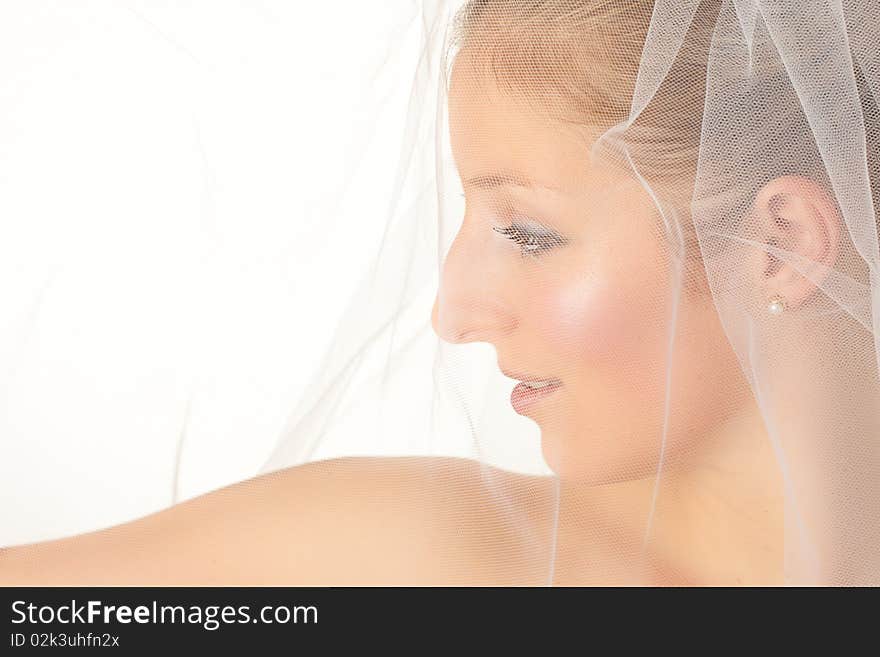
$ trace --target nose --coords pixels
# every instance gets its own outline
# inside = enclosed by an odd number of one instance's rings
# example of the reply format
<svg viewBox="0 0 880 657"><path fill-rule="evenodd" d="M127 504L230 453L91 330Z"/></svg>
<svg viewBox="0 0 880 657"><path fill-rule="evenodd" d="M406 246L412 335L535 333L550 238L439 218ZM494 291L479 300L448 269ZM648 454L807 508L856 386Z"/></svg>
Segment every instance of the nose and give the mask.
<svg viewBox="0 0 880 657"><path fill-rule="evenodd" d="M499 338L515 329L518 324L510 306L504 302L503 276L501 272L492 269L490 259L487 255L478 253L480 244L468 244L466 233L462 229L456 237L446 257L442 270L441 280L432 309L431 321L432 327L437 336L449 343L484 342L496 343Z"/></svg>

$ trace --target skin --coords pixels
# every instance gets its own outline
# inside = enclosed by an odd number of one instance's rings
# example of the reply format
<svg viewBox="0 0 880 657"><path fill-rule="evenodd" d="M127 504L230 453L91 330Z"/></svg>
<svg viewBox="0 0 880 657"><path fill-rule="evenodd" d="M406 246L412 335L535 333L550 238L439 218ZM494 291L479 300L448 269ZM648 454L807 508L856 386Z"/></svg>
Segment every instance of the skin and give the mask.
<svg viewBox="0 0 880 657"><path fill-rule="evenodd" d="M535 564L532 555L514 540L516 527L486 499L478 464L463 459L423 458L350 458L304 465L255 478L196 498L141 519L100 531L0 551L0 585L398 585L541 584L546 562ZM522 498L537 492L524 478L498 472L508 492ZM489 562L487 551L504 537L510 537L503 559Z"/></svg>
<svg viewBox="0 0 880 657"><path fill-rule="evenodd" d="M559 480L491 471L489 477L522 512L513 518L485 485L487 473L471 460L412 458L340 459L296 467L230 486L141 519L102 531L0 551L0 584L544 584L693 584L776 584L782 575L782 499L780 478L761 417L708 296L686 295L677 300L677 334L669 352L668 316L676 301L671 295L672 258L651 200L637 180L588 157L592 130L556 120L500 90L465 55L454 65L449 98L451 144L466 196L466 216L447 255L432 317L435 332L452 343L480 341L494 345L501 368L561 379L563 387L527 411L540 428L543 453ZM785 247L832 265L840 222L830 202L808 179L782 178L768 183L755 202L755 218ZM767 262L767 253L757 249L741 258L759 300L780 293L795 310L814 290L787 266ZM562 238L544 253L523 255L521 247L496 231L515 221L537 223ZM667 385L672 385L661 481L657 479ZM554 500L559 483L559 517L542 513ZM652 524L647 553L640 552L647 522ZM530 542L523 537L549 537L557 530L555 543ZM773 217L782 207L789 222L781 226ZM546 567L552 549L557 550L552 575Z"/></svg>

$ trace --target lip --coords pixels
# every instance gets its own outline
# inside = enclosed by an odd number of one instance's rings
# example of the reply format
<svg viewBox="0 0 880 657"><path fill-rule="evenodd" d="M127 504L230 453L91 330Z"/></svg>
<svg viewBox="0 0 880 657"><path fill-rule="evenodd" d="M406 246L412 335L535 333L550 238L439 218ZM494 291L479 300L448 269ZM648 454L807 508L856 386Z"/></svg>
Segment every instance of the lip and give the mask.
<svg viewBox="0 0 880 657"><path fill-rule="evenodd" d="M537 389L531 389L521 382L515 386L511 393L510 399L513 407L516 412L521 415L526 415L528 410L535 404L549 396L562 387L562 383L557 381L552 384L543 388Z"/></svg>
<svg viewBox="0 0 880 657"><path fill-rule="evenodd" d="M521 381L513 389L510 396L511 405L518 414L525 415L530 408L562 387L562 382L552 377L544 377L522 372L511 371L500 368L504 376ZM554 381L551 385L538 389L532 389L523 384L538 381Z"/></svg>

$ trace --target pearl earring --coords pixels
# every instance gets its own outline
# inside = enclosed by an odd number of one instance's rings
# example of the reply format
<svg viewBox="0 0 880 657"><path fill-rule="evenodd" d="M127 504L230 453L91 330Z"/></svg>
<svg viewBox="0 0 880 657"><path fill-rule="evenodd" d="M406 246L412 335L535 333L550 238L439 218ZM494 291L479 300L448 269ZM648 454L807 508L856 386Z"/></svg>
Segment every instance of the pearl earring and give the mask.
<svg viewBox="0 0 880 657"><path fill-rule="evenodd" d="M768 306L768 311L770 314L777 315L781 314L785 309L785 305L783 300L781 297L775 296L771 300Z"/></svg>

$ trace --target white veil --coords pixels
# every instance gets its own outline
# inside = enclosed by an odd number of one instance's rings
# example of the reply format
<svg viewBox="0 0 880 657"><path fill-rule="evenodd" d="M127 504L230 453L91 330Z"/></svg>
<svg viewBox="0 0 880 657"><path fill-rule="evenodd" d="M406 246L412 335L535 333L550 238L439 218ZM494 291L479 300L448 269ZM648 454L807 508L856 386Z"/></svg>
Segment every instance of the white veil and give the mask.
<svg viewBox="0 0 880 657"><path fill-rule="evenodd" d="M423 4L424 53L418 73L386 231L371 270L338 332L314 395L303 403L266 468L378 448L382 454L464 454L480 463L484 505L504 501L505 526L531 546L529 570L536 581L643 582L646 555L674 550L683 565L705 547L692 544L700 528L672 533L701 516L676 513L700 487L720 486L718 481L680 476L691 468L724 468L726 457L761 471L772 455L777 516L752 481L715 490L710 497L719 505L754 504L753 514L774 518L739 543L743 553L716 554L718 562L780 549L778 579L765 575L765 583L876 584L880 579L880 446L876 336L878 160L878 67L880 6L870 2L623 2L489 0L470 2L455 16L452 7ZM591 452L590 435L571 435L590 456L589 475L554 473L541 456L539 425L553 427L555 406L527 426L509 413L510 384L498 367L539 367L518 314L548 312L533 293L521 304L504 281L511 274L491 237L471 236L488 229L477 199L467 213L459 196L446 101L453 61L462 52L477 61L457 92L470 85L483 94L483 108L522 106L571 118L592 92L606 102L628 100L628 106L596 114L608 122L589 145L591 162L607 162L638 182L656 209L670 264L668 287L648 305L632 308L631 322L666 326L666 352L654 361L627 361L616 351L617 369L637 368L638 379L608 396L596 396L595 428L639 444L619 462L606 462L601 439ZM747 386L721 367L693 370L688 353L725 360L705 345L686 301L703 284ZM455 120L472 141L483 136L512 160L534 145L513 128L506 139L479 122L498 118L467 103ZM553 264L522 262L519 274L549 296L560 277L590 274L591 264L559 274ZM759 411L761 430L742 427L707 449L698 432L709 433L751 403ZM486 564L511 558L511 544L479 536L497 552L482 554ZM436 324L445 339L432 348L426 318L436 292ZM794 227L804 197L821 224ZM566 553L586 545L610 546L593 560ZM522 503L523 483L499 473L527 472L530 503ZM611 424L606 420L640 414L657 421ZM435 288L437 265L460 268ZM586 364L570 363L570 369L550 371L564 382ZM579 482L593 482L592 493L564 493ZM549 314L543 336L558 337ZM357 448L341 447L345 437L357 436ZM619 71L620 79L601 77L608 68ZM647 435L626 436L634 425ZM496 95L481 86L490 78ZM424 363L434 354L431 376ZM693 408L710 409L697 419Z"/></svg>
<svg viewBox="0 0 880 657"><path fill-rule="evenodd" d="M131 394L168 394L173 413L144 411L137 446L117 447L115 464L144 462L143 493L127 508L88 522L107 525L248 476L315 462L342 486L370 462L406 493L388 500L392 512L417 516L432 540L437 582L541 584L736 583L862 585L880 584L880 454L878 218L880 199L880 5L874 0L480 0L445 2L424 0L338 7L309 22L286 3L170 9L146 3L44 13L41 34L86 39L90 30L117 44L129 76L114 95L122 110L142 105L130 95L158 81L176 104L157 102L153 115L166 120L142 146L186 143L188 160L154 153L158 166L132 176L134 157L117 150L119 179L93 215L94 194L62 188L34 203L22 180L43 191L43 177L20 157L3 165L18 176L2 213L5 280L27 273L31 288L10 285L3 370L4 474L40 471L42 452L25 445L37 402L62 399L38 392L41 378L68 358L67 390L96 379L95 354L105 363L100 390L121 389L120 354L135 354L141 364ZM88 357L77 340L23 348L42 280L55 270L66 287L55 296L55 319L78 313L89 327L116 318ZM70 107L40 105L42 130L56 117L88 116L113 79L107 51L89 52L52 81L56 99L79 79ZM18 42L6 78L7 97L26 97L27 81L15 76L32 50ZM150 177L182 190L173 217L148 192ZM110 398L102 392L68 438L73 442ZM157 340L139 347L117 337L141 330L146 320ZM92 122L93 134L131 134L131 124ZM141 49L112 30L124 24L150 42ZM96 285L106 291L86 307L70 301ZM57 233L59 210L73 207L78 222ZM332 12L344 12L351 38L337 35ZM47 245L44 271L27 259ZM74 529L55 520L45 536ZM76 136L72 120L59 133Z"/></svg>

